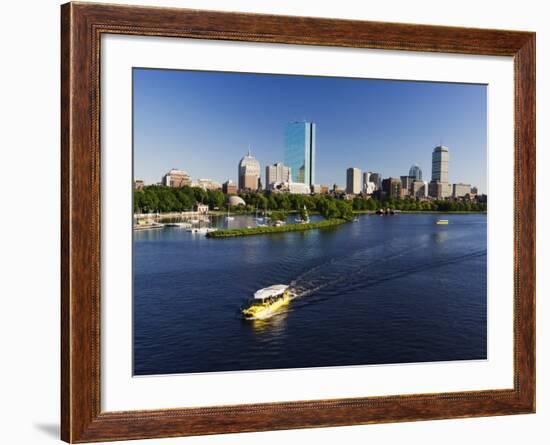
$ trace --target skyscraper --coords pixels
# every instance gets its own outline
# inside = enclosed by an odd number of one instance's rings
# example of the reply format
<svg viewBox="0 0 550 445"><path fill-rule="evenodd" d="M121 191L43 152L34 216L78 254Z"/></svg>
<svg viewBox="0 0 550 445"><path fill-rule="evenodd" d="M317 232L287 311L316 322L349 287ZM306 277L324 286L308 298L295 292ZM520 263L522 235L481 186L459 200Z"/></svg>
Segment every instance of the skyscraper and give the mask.
<svg viewBox="0 0 550 445"><path fill-rule="evenodd" d="M432 155L432 181L444 183L448 183L449 181L448 175L449 169L449 151L448 147L441 145L434 147Z"/></svg>
<svg viewBox="0 0 550 445"><path fill-rule="evenodd" d="M272 188L273 184L277 183L286 182L290 182L290 168L280 162L275 164L266 166L266 179L265 186L268 190Z"/></svg>
<svg viewBox="0 0 550 445"><path fill-rule="evenodd" d="M312 186L315 182L315 140L316 124L312 122L307 122L292 122L287 125L285 131L285 141L284 164L290 168L291 182L303 183Z"/></svg>
<svg viewBox="0 0 550 445"><path fill-rule="evenodd" d="M359 194L362 188L361 185L361 173L360 169L356 168L348 168L346 178L346 193L351 194Z"/></svg>
<svg viewBox="0 0 550 445"><path fill-rule="evenodd" d="M253 157L249 148L247 155L244 156L239 163L238 170L238 186L239 190L258 190L260 187L260 165L258 161Z"/></svg>
<svg viewBox="0 0 550 445"><path fill-rule="evenodd" d="M413 165L412 165L409 171L409 177L413 178L413 180L421 181L422 179L422 171L420 167L416 164L415 164Z"/></svg>
<svg viewBox="0 0 550 445"><path fill-rule="evenodd" d="M449 151L448 147L441 145L434 147L432 155L432 179L429 185L429 195L434 198L439 199L443 199L450 196L452 192L452 187L449 183Z"/></svg>
<svg viewBox="0 0 550 445"><path fill-rule="evenodd" d="M368 182L371 182L375 184L375 190L380 190L382 187L382 175L379 173L371 172L367 172L368 174Z"/></svg>

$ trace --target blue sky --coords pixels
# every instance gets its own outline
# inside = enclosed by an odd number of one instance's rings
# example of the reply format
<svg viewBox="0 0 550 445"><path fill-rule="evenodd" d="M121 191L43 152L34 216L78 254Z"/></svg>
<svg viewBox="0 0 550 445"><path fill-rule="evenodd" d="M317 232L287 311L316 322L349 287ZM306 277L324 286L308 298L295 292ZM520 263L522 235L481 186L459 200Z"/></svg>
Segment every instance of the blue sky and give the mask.
<svg viewBox="0 0 550 445"><path fill-rule="evenodd" d="M347 167L357 167L364 171L380 172L384 177L406 175L412 163L420 164L425 181L431 178L431 152L440 142L449 147L450 155L449 177L451 182L463 182L478 186L481 192L486 192L486 85L362 79L145 69L134 69L134 177L155 184L170 168L179 168L187 171L193 179L209 178L222 182L228 179L237 180L237 164L250 145L253 154L260 162L264 181L265 165L284 160L284 125L295 120L315 121L317 125L316 183L331 185L335 183L344 186Z"/></svg>

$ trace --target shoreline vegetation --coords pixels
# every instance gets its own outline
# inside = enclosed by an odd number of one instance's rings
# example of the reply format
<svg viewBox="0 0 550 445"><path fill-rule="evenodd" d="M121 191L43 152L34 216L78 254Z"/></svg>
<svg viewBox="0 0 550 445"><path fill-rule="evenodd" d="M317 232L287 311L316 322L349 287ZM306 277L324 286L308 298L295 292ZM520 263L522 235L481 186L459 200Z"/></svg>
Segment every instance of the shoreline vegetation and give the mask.
<svg viewBox="0 0 550 445"><path fill-rule="evenodd" d="M265 234L291 232L297 232L318 229L328 228L340 225L350 221L349 220L338 218L334 218L315 222L306 223L288 224L281 226L268 226L232 229L223 229L207 233L205 237L212 238L228 238L246 236Z"/></svg>
<svg viewBox="0 0 550 445"><path fill-rule="evenodd" d="M260 213L265 215L274 211L280 211L288 213L301 212L305 207L310 214L318 213L328 219L333 218L352 218L353 214L373 212L380 209L387 209L398 210L404 213L429 212L467 212L486 212L488 203L464 200L419 200L407 197L402 199L389 198L381 201L370 197L357 196L347 199L341 195L325 194L307 195L261 192L244 192L237 195L244 200L245 205L236 207L227 205L229 195L224 194L221 190L205 190L199 187L186 186L181 188L176 188L161 186L147 186L134 192L134 214L179 212L192 210L200 203L207 204L212 214L217 211L221 213L244 214Z"/></svg>

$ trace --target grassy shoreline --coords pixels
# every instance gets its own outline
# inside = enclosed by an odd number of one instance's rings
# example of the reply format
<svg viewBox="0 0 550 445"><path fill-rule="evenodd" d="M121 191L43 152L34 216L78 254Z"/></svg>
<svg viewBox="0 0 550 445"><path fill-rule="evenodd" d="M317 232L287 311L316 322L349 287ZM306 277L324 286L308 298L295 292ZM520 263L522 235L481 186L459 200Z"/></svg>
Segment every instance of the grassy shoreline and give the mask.
<svg viewBox="0 0 550 445"><path fill-rule="evenodd" d="M321 221L302 224L289 224L276 227L272 226L235 229L230 229L218 230L214 232L210 232L205 235L209 238L228 238L264 234L293 232L297 232L332 227L346 223L347 221L343 219L329 219Z"/></svg>

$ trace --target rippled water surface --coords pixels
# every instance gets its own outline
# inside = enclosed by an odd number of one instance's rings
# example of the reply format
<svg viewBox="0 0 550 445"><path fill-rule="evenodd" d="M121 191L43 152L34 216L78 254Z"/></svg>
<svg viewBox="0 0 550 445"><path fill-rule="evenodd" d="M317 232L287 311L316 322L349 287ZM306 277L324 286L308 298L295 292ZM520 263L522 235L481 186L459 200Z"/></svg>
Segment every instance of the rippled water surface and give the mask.
<svg viewBox="0 0 550 445"><path fill-rule="evenodd" d="M486 359L486 215L469 215L402 214L393 216L360 216L359 221L330 229L227 239L209 239L178 228L167 228L134 233L134 374L139 375L286 368L481 359ZM239 315L239 308L257 289L279 283L291 284L298 295L283 312L266 321L243 321ZM252 225L252 217L236 217L233 226ZM438 218L449 218L449 226L434 225ZM222 217L216 224L225 224Z"/></svg>

